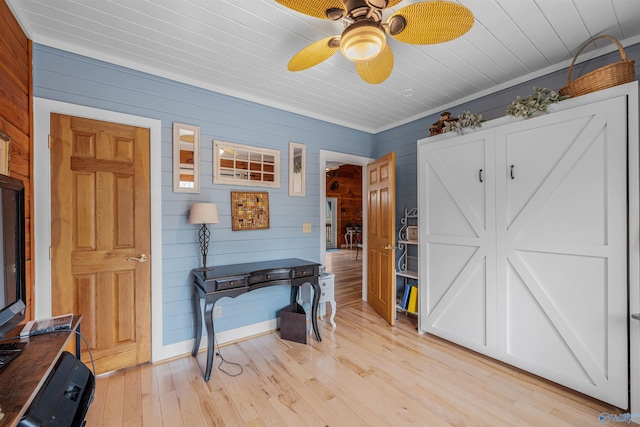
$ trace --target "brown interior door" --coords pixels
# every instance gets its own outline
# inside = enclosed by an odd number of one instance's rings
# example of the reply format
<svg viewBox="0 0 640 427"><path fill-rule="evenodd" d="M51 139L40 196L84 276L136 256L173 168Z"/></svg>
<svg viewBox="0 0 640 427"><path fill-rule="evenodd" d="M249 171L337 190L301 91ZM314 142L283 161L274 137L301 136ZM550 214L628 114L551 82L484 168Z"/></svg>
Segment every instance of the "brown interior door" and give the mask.
<svg viewBox="0 0 640 427"><path fill-rule="evenodd" d="M367 235L368 239L366 249L368 257L367 264L367 301L389 324L394 325L395 321L395 238L395 153L391 152L367 166L368 191L367 206L368 218Z"/></svg>
<svg viewBox="0 0 640 427"><path fill-rule="evenodd" d="M83 316L81 327L89 342L98 374L150 361L150 195L149 160L150 138L148 129L56 114L51 114L51 141L52 315L72 312ZM82 360L89 361L85 349Z"/></svg>

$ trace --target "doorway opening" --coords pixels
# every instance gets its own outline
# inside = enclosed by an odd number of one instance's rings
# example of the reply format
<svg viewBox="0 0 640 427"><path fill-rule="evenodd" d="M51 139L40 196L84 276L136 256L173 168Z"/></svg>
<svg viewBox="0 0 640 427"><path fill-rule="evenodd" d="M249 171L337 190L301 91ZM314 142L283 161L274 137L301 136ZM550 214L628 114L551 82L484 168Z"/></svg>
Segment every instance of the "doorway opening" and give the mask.
<svg viewBox="0 0 640 427"><path fill-rule="evenodd" d="M342 247L348 243L348 237L343 236L337 225L342 214L342 209L339 205L337 198L327 197L327 171L342 165L352 165L361 167L360 181L359 183L362 200L357 210L352 206L349 210L345 207L345 219L349 215L355 215L350 220L352 227L358 220L362 237L366 235L367 217L365 208L366 182L364 178L367 165L375 159L329 151L320 150L320 205L321 209L320 218L325 221L326 232L320 235L321 263L327 267L327 271L335 274L335 283L337 288L344 283L353 283L354 275L348 272L359 268L357 279L361 276L360 285L358 290L359 300L366 301L367 265L366 254L361 250L356 262L356 237L354 233L351 250ZM329 204L331 204L332 211L331 215L335 214L335 218L329 218ZM349 295L353 295L352 290L348 290ZM331 266L327 265L333 260L337 262L331 262ZM327 253L328 248L331 252Z"/></svg>

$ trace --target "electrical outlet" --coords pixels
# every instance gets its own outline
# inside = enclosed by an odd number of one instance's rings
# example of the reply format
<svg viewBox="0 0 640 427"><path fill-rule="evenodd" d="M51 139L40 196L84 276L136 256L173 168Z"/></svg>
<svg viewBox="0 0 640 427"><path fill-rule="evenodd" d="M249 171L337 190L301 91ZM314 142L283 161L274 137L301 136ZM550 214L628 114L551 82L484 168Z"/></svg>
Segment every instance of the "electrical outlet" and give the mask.
<svg viewBox="0 0 640 427"><path fill-rule="evenodd" d="M312 227L311 223L303 223L303 233L311 233Z"/></svg>
<svg viewBox="0 0 640 427"><path fill-rule="evenodd" d="M215 306L214 309L214 318L218 318L222 317L222 306Z"/></svg>

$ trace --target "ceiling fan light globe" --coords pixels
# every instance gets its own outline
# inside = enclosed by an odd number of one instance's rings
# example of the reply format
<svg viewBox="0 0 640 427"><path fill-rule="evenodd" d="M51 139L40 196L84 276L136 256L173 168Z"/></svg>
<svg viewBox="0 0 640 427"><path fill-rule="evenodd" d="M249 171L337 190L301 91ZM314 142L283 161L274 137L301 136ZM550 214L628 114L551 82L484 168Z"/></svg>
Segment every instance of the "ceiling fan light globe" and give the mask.
<svg viewBox="0 0 640 427"><path fill-rule="evenodd" d="M341 51L345 57L354 62L361 62L368 61L376 57L384 48L386 44L386 36L384 31L378 23L367 21L362 21L349 26L343 33L341 37L340 46Z"/></svg>

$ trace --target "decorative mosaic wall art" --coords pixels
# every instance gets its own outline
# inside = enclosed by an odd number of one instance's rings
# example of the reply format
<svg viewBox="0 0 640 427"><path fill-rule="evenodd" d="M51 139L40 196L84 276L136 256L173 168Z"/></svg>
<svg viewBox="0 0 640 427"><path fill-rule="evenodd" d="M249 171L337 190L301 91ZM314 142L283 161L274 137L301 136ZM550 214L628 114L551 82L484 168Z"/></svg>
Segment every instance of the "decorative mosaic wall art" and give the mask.
<svg viewBox="0 0 640 427"><path fill-rule="evenodd" d="M270 225L269 222L269 194L266 192L231 192L232 222L232 231L247 230L268 229Z"/></svg>

